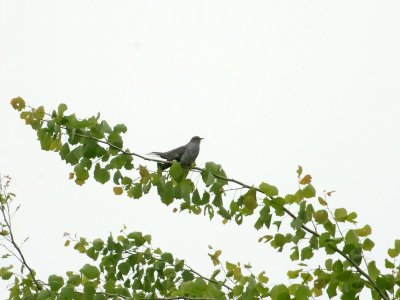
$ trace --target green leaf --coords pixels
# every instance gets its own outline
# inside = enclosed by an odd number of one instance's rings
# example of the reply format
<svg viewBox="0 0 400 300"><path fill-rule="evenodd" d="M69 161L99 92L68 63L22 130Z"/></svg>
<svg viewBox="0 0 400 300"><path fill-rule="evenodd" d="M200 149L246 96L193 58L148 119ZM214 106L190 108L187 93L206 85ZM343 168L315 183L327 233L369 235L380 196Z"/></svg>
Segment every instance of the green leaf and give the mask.
<svg viewBox="0 0 400 300"><path fill-rule="evenodd" d="M380 276L376 279L376 283L379 289L385 290L389 290L393 289L395 279L394 281L394 279L393 275L389 274L387 274L385 275Z"/></svg>
<svg viewBox="0 0 400 300"><path fill-rule="evenodd" d="M66 161L66 163L70 163L72 166L77 164L82 157L83 153L83 151L82 146L79 146L75 148L67 154L65 159Z"/></svg>
<svg viewBox="0 0 400 300"><path fill-rule="evenodd" d="M370 225L366 224L368 225L366 225L362 228L358 229L355 230L355 233L359 236L363 237L367 236L371 234L371 229Z"/></svg>
<svg viewBox="0 0 400 300"><path fill-rule="evenodd" d="M95 180L103 184L110 180L110 174L108 170L104 169L101 168L99 163L97 163L95 167L94 174L94 176Z"/></svg>
<svg viewBox="0 0 400 300"><path fill-rule="evenodd" d="M127 275L129 273L130 269L130 265L126 262L123 262L118 265L118 269L122 274Z"/></svg>
<svg viewBox="0 0 400 300"><path fill-rule="evenodd" d="M61 291L59 297L59 299L66 300L72 300L74 297L74 288L70 286L65 286Z"/></svg>
<svg viewBox="0 0 400 300"><path fill-rule="evenodd" d="M60 289L64 284L64 279L60 276L54 275L50 275L48 279L48 283L51 289L51 290L56 291Z"/></svg>
<svg viewBox="0 0 400 300"><path fill-rule="evenodd" d="M138 199L142 197L142 184L136 182L130 190L128 190L128 195L129 197L133 197L134 199Z"/></svg>
<svg viewBox="0 0 400 300"><path fill-rule="evenodd" d="M357 234L356 235L355 230L348 230L347 234L346 232L345 240L346 244L354 244L354 245L359 243L359 240Z"/></svg>
<svg viewBox="0 0 400 300"><path fill-rule="evenodd" d="M64 113L68 108L66 104L61 103L60 105L59 103L58 110L58 114L59 116L63 116Z"/></svg>
<svg viewBox="0 0 400 300"><path fill-rule="evenodd" d="M192 203L196 205L200 205L201 204L201 200L200 195L198 189L195 189L193 193L192 194Z"/></svg>
<svg viewBox="0 0 400 300"><path fill-rule="evenodd" d="M332 259L327 259L325 262L325 266L328 271L332 271L332 266L333 262Z"/></svg>
<svg viewBox="0 0 400 300"><path fill-rule="evenodd" d="M79 286L81 283L81 276L76 274L74 274L70 276L67 283L70 285L75 286Z"/></svg>
<svg viewBox="0 0 400 300"><path fill-rule="evenodd" d="M306 247L301 250L301 260L303 261L307 259L309 259L313 257L313 252L311 247Z"/></svg>
<svg viewBox="0 0 400 300"><path fill-rule="evenodd" d="M309 299L309 298L312 294L309 287L305 285L300 285L296 290L295 295L295 299L298 300L305 300Z"/></svg>
<svg viewBox="0 0 400 300"><path fill-rule="evenodd" d="M290 269L287 273L287 275L290 279L294 279L298 277L300 272L303 270L301 269L297 269L299 270L290 271Z"/></svg>
<svg viewBox="0 0 400 300"><path fill-rule="evenodd" d="M134 239L135 241L135 245L137 246L141 246L145 244L146 240L143 236L141 232L132 232L127 235L127 237L130 239Z"/></svg>
<svg viewBox="0 0 400 300"><path fill-rule="evenodd" d="M187 270L184 270L182 273L182 278L184 282L188 281L192 281L195 278L193 274L191 274L193 273Z"/></svg>
<svg viewBox="0 0 400 300"><path fill-rule="evenodd" d="M346 216L346 221L350 222L354 224L358 223L354 220L357 218L357 214L354 212L351 213Z"/></svg>
<svg viewBox="0 0 400 300"><path fill-rule="evenodd" d="M122 148L123 146L123 142L122 138L118 133L114 132L111 132L108 137L108 141L109 143L114 145L119 148Z"/></svg>
<svg viewBox="0 0 400 300"><path fill-rule="evenodd" d="M314 187L310 184L308 184L302 191L304 197L306 198L310 198L315 197L316 193L316 191Z"/></svg>
<svg viewBox="0 0 400 300"><path fill-rule="evenodd" d="M161 259L164 260L170 264L173 264L173 256L172 254L168 252L164 252L161 256Z"/></svg>
<svg viewBox="0 0 400 300"><path fill-rule="evenodd" d="M171 181L169 181L163 185L157 185L159 196L160 194L161 200L164 204L168 205L172 203L174 199L174 193L173 182Z"/></svg>
<svg viewBox="0 0 400 300"><path fill-rule="evenodd" d="M237 285L235 286L234 286L232 291L234 296L237 296L235 297L242 295L244 289L243 285Z"/></svg>
<svg viewBox="0 0 400 300"><path fill-rule="evenodd" d="M394 263L391 262L387 259L385 259L385 268L391 269L395 268L395 267Z"/></svg>
<svg viewBox="0 0 400 300"><path fill-rule="evenodd" d="M371 251L375 244L373 241L368 238L366 238L363 243L362 248L366 251Z"/></svg>
<svg viewBox="0 0 400 300"><path fill-rule="evenodd" d="M84 145L83 150L83 156L87 158L95 158L97 155L98 148L100 148L98 144L94 140L90 140Z"/></svg>
<svg viewBox="0 0 400 300"><path fill-rule="evenodd" d="M294 261L299 259L299 251L298 246L296 246L291 249L295 249L294 250L290 256L290 258L293 262Z"/></svg>
<svg viewBox="0 0 400 300"><path fill-rule="evenodd" d="M120 183L120 179L124 178L123 177L120 171L118 169L114 174L113 178L113 182L117 185L121 184Z"/></svg>
<svg viewBox="0 0 400 300"><path fill-rule="evenodd" d="M74 171L76 175L77 178L76 179L83 182L87 180L89 178L89 174L88 172L82 165L78 164L77 164L74 169Z"/></svg>
<svg viewBox="0 0 400 300"><path fill-rule="evenodd" d="M400 240L395 240L395 249L398 251L400 251Z"/></svg>
<svg viewBox="0 0 400 300"><path fill-rule="evenodd" d="M278 189L274 186L267 183L262 182L259 187L259 188L261 191L262 192L268 196L271 197L278 195Z"/></svg>
<svg viewBox="0 0 400 300"><path fill-rule="evenodd" d="M94 282L88 281L84 284L84 299L93 299L94 295L96 291L95 285ZM103 286L106 286L107 282L106 284ZM110 282L109 280L108 282Z"/></svg>
<svg viewBox="0 0 400 300"><path fill-rule="evenodd" d="M118 124L114 127L113 131L117 133L126 133L127 131L127 127L123 124Z"/></svg>
<svg viewBox="0 0 400 300"><path fill-rule="evenodd" d="M397 257L400 253L400 252L393 248L389 248L388 251L388 255L392 258L393 258Z"/></svg>
<svg viewBox="0 0 400 300"><path fill-rule="evenodd" d="M171 165L170 170L170 176L175 180L179 182L181 180L177 180L183 175L184 171L179 162L175 162Z"/></svg>
<svg viewBox="0 0 400 300"><path fill-rule="evenodd" d="M347 221L346 220L347 214L347 210L344 208L339 208L335 210L334 214L336 221L341 222Z"/></svg>
<svg viewBox="0 0 400 300"><path fill-rule="evenodd" d="M51 299L50 296L51 296L51 292L48 290L43 290L39 292L38 295L37 300L44 300ZM17 297L16 299L18 299Z"/></svg>
<svg viewBox="0 0 400 300"><path fill-rule="evenodd" d="M62 160L66 160L66 158L70 151L69 144L67 143L65 143L61 148L59 152L59 154Z"/></svg>
<svg viewBox="0 0 400 300"><path fill-rule="evenodd" d="M273 287L270 294L271 294L271 299L274 300L290 300L290 297L289 290L285 285L281 284L280 284Z"/></svg>
<svg viewBox="0 0 400 300"><path fill-rule="evenodd" d="M100 273L99 269L95 266L93 266L89 264L85 264L80 270L80 271L85 277L89 279L93 279L97 278L100 274Z"/></svg>
<svg viewBox="0 0 400 300"><path fill-rule="evenodd" d="M377 278L380 274L380 273L379 269L377 269L375 261L372 261L368 263L368 272L371 277L375 280L377 279Z"/></svg>
<svg viewBox="0 0 400 300"><path fill-rule="evenodd" d="M292 194L289 194L285 196L285 203L288 204L292 204L296 202L297 202L297 198L296 196Z"/></svg>
<svg viewBox="0 0 400 300"><path fill-rule="evenodd" d="M102 250L104 246L104 242L103 240L98 238L98 239L93 240L93 246L97 251L101 251Z"/></svg>
<svg viewBox="0 0 400 300"><path fill-rule="evenodd" d="M110 133L112 132L111 128L107 122L103 120L101 123L101 131L107 133L111 134Z"/></svg>
<svg viewBox="0 0 400 300"><path fill-rule="evenodd" d="M175 264L175 271L179 272L180 271L184 268L185 265L184 260L182 260L176 259Z"/></svg>
<svg viewBox="0 0 400 300"><path fill-rule="evenodd" d="M320 224L325 224L328 220L328 215L327 211L323 210L319 210L315 212L314 217L316 222Z"/></svg>
<svg viewBox="0 0 400 300"><path fill-rule="evenodd" d="M1 274L1 278L4 280L7 280L11 278L14 273L13 273L9 271L6 271Z"/></svg>
<svg viewBox="0 0 400 300"><path fill-rule="evenodd" d="M276 234L273 241L274 241L274 245L277 247L283 247L285 245L286 241L286 239L284 235L279 233L277 234Z"/></svg>

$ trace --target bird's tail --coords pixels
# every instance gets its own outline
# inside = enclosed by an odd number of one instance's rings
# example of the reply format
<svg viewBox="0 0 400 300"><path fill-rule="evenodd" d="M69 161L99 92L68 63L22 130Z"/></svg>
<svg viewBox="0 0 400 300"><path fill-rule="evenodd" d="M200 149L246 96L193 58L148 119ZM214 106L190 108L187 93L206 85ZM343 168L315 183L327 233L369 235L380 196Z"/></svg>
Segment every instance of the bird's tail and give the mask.
<svg viewBox="0 0 400 300"><path fill-rule="evenodd" d="M151 153L147 153L147 155L152 155L161 156L162 154L162 152L149 152Z"/></svg>
<svg viewBox="0 0 400 300"><path fill-rule="evenodd" d="M164 157L164 153L162 152L149 152L151 153L147 153L147 155L156 155L162 158L166 158Z"/></svg>

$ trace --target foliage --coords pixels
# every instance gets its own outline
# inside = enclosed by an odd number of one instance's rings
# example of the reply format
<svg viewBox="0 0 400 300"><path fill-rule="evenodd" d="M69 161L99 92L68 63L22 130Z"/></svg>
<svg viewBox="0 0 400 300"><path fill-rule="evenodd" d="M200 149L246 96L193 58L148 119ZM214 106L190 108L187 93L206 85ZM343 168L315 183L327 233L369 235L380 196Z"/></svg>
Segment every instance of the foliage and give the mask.
<svg viewBox="0 0 400 300"><path fill-rule="evenodd" d="M0 274L4 280L14 280L10 292L10 299L154 299L158 298L247 299L308 299L326 294L331 298L340 295L341 299L357 299L362 290L369 289L372 299L399 299L400 267L395 258L400 254L400 240L396 240L393 248L388 250L389 258L385 259L385 270L380 270L373 259L366 260L363 252L372 250L374 243L369 237L371 230L370 225L357 226L357 214L340 207L331 211L327 202L333 191L325 192L319 196L311 183L312 177L299 166L297 173L299 188L292 194L280 195L277 187L263 181L255 187L227 177L221 165L208 161L203 168L196 167L184 168L175 161L169 170L151 171L147 166L140 164L135 160L161 162L161 160L147 158L125 148L122 136L128 129L122 123L112 127L98 115L84 119L78 119L75 114L66 114L67 106L61 103L57 110L47 113L43 107L35 108L27 106L21 97L11 100L12 106L20 112L20 117L35 130L43 150L58 152L60 156L74 170L69 174L79 186L91 178L102 184L112 181L114 194L140 199L152 189L156 190L162 203L178 205L180 212L186 211L195 215L202 214L211 218L220 217L224 223L234 222L240 225L247 216L256 215L255 229L267 233L260 237L259 242L268 244L279 252L286 248L290 249L290 258L297 266L287 272L290 284L270 282L264 271L256 276L250 272L250 266L220 261L221 250L215 250L209 255L216 268L210 278L203 276L171 254L152 247L151 236L136 232L90 241L83 238L75 240L70 238L65 244L75 243L74 248L92 259L94 263L85 265L78 272L69 272L65 276L51 275L46 282L35 281L34 272L19 274L6 266L0 270ZM12 197L3 191L1 197L3 212ZM316 253L322 253L326 259L321 265L313 260ZM7 223L2 222L3 237L7 239L10 229ZM200 173L202 182L194 182L189 175L193 172ZM338 224L347 224L346 231L342 231ZM226 197L233 190L234 197ZM288 226L281 225L289 220Z"/></svg>

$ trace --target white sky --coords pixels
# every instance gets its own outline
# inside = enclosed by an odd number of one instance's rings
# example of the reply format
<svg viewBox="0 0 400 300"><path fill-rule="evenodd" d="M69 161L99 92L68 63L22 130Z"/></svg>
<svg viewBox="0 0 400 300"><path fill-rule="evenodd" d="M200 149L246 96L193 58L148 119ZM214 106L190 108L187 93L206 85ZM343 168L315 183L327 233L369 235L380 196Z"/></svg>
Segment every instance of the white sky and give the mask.
<svg viewBox="0 0 400 300"><path fill-rule="evenodd" d="M360 227L367 223L372 226L376 248L370 257L382 263L387 250L400 235L399 209L400 149L399 133L400 91L400 2L394 1L70 1L0 1L0 114L1 140L0 173L13 176L13 189L23 206L14 221L16 233L20 240L31 237L22 250L40 278L46 279L49 274L79 269L87 260L71 248L64 248L64 231L92 238L106 238L110 231L116 235L125 223L129 231L142 231L153 236L153 244L184 259L205 274L211 269L207 244L223 250L222 259L252 263L258 270L265 269L272 282L286 281L286 270L297 268L285 256L257 243L257 239L268 231L255 232L250 221L240 227L233 224L223 226L219 219L210 223L206 217L172 213L172 207L166 207L153 195L139 201L113 195L111 182L103 186L91 181L80 188L67 178L71 169L55 153L42 152L32 129L26 126L9 104L12 97L20 96L33 106L43 105L49 110L63 102L78 116L85 117L100 113L110 124L123 123L129 127L124 142L133 151L144 154L153 151L162 151L184 144L195 134L205 138L197 161L200 166L209 160L221 163L229 176L257 186L262 180L278 186L282 195L296 191L296 170L299 163L313 176L313 183L320 195L324 189L337 191L330 203L331 208L344 207L359 214ZM5 295L6 284L0 281L0 295ZM144 161L135 160L137 166Z"/></svg>

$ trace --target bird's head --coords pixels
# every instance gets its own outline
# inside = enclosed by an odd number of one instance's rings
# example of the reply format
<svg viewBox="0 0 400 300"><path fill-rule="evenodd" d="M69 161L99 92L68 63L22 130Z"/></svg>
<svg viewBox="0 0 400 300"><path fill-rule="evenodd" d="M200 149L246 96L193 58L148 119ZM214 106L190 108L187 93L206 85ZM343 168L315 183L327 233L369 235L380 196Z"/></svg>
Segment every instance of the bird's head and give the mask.
<svg viewBox="0 0 400 300"><path fill-rule="evenodd" d="M198 136L194 136L194 138L193 136L190 142L195 142L200 143L200 141L204 138L202 138Z"/></svg>

